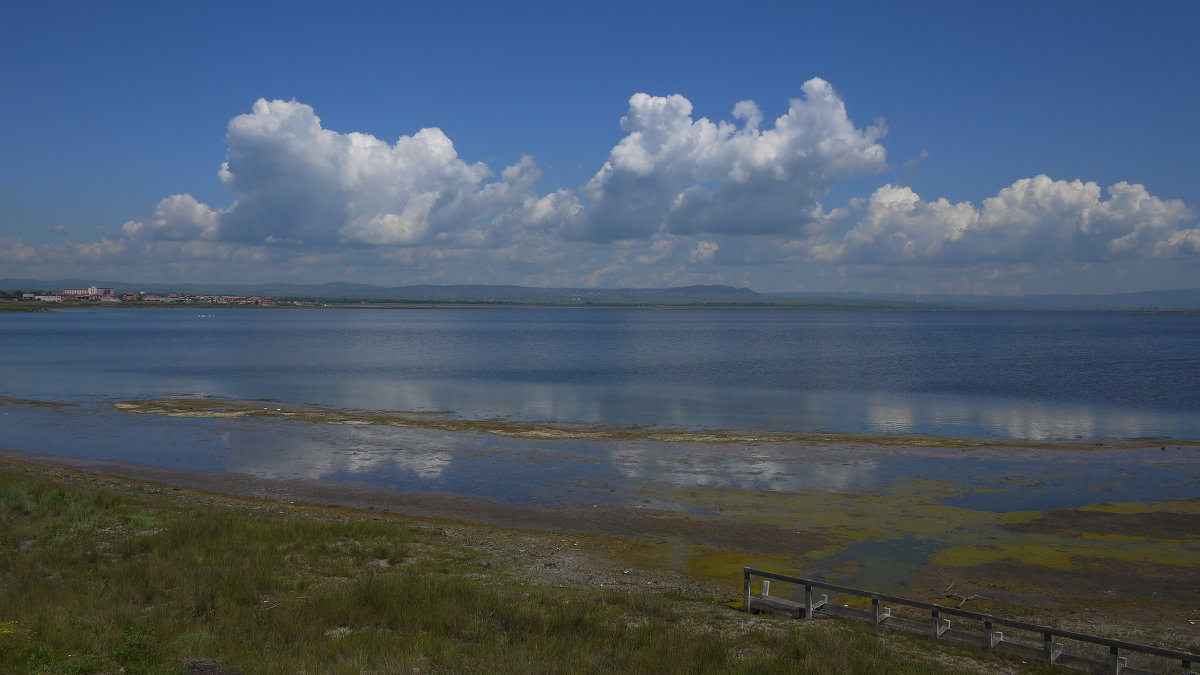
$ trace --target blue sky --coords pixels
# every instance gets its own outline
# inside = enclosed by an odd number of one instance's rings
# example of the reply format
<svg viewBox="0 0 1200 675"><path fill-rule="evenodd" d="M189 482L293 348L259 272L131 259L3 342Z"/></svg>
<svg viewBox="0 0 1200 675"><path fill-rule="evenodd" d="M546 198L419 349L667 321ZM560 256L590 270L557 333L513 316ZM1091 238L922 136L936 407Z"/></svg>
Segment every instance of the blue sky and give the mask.
<svg viewBox="0 0 1200 675"><path fill-rule="evenodd" d="M1200 184L1196 171L1200 4L1192 2L833 3L432 3L428 5L265 3L42 3L8 2L0 32L3 150L0 154L0 277L89 277L133 281L357 281L388 285L462 282L581 286L644 286L726 283L766 290L999 293L1112 292L1200 286Z"/></svg>

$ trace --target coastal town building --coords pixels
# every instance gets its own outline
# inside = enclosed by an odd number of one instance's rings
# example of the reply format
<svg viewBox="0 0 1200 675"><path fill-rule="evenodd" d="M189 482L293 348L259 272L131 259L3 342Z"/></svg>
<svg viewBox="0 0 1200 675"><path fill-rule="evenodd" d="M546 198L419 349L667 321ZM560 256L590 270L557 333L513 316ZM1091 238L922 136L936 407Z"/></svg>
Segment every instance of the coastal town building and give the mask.
<svg viewBox="0 0 1200 675"><path fill-rule="evenodd" d="M0 300L34 302L53 302L154 303L210 304L269 307L277 305L274 298L269 296L210 295L174 293L160 294L141 292L119 292L112 288L95 286L91 286L85 289L66 289L58 291L13 292L12 296L6 296L0 291ZM302 305L315 304L292 300L289 304Z"/></svg>
<svg viewBox="0 0 1200 675"><path fill-rule="evenodd" d="M70 299L87 299L98 300L105 296L109 296L114 295L114 290L110 288L91 286L86 289L70 289L61 291L59 294Z"/></svg>

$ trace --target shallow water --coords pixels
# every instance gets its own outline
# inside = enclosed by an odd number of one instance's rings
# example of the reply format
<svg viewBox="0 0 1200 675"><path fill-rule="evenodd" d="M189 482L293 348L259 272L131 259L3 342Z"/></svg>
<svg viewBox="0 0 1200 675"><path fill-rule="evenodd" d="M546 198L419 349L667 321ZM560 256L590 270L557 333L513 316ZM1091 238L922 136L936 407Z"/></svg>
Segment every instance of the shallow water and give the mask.
<svg viewBox="0 0 1200 675"><path fill-rule="evenodd" d="M463 419L501 419L690 428L917 434L1007 439L1200 438L1200 315L977 312L656 310L504 308L427 310L237 310L139 309L78 310L0 316L0 395L57 401L93 401L121 397L153 398L181 394L357 409L448 413Z"/></svg>
<svg viewBox="0 0 1200 675"><path fill-rule="evenodd" d="M642 505L646 493L679 488L708 488L779 493L831 492L881 493L914 478L943 481L955 486L942 500L947 505L985 511L1018 511L1070 508L1103 501L1156 500L1200 496L1200 449L1193 445L1055 450L1020 448L933 448L863 445L853 442L814 444L804 442L716 443L640 440L520 439L473 431L451 431L377 425L318 424L273 418L181 418L121 411L104 402L53 408L16 404L0 405L0 448L21 452L134 463L185 471L233 472L271 479L299 479L358 483L400 492L427 492L490 497L509 505L620 503ZM688 508L666 502L665 508Z"/></svg>
<svg viewBox="0 0 1200 675"><path fill-rule="evenodd" d="M880 588L902 588L938 552L950 546L978 547L1013 535L995 525L1000 514L1078 507L1105 502L1151 502L1200 496L1200 444L1165 440L1110 443L1106 438L1200 438L1200 316L1163 315L888 312L772 312L500 309L496 310L330 311L203 310L204 317L182 309L82 311L0 317L0 450L268 480L307 481L384 493L474 497L517 509L592 506L597 514L662 509L740 528L749 523L845 535L834 552L790 559L800 573ZM227 401L234 411L280 406L279 416L177 417L117 408L122 398L161 399L186 406L191 401ZM880 445L848 435L817 443L795 434L785 441L753 440L768 434L743 434L738 442L704 442L696 435L660 433L665 429L736 429L897 435L899 443ZM486 432L491 420L606 425L606 437L509 436ZM442 428L365 423L386 418L353 411L398 411L458 422ZM910 433L1003 440L998 447L923 446ZM288 406L319 405L312 422L289 418ZM1062 447L1016 441L1087 438ZM31 405L20 398L71 403L63 408Z"/></svg>

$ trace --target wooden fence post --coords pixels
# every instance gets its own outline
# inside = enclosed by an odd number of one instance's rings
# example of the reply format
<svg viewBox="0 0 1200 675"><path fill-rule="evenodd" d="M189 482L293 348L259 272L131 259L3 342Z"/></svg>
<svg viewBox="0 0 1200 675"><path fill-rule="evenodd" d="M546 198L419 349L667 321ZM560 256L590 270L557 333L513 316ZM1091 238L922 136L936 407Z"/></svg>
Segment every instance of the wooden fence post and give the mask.
<svg viewBox="0 0 1200 675"><path fill-rule="evenodd" d="M752 613L751 602L751 589L752 579L751 568L747 566L744 570L743 599L744 601L743 608L746 613Z"/></svg>
<svg viewBox="0 0 1200 675"><path fill-rule="evenodd" d="M950 621L941 619L939 610L935 609L931 611L931 638L935 640L939 639L942 635L950 627Z"/></svg>
<svg viewBox="0 0 1200 675"><path fill-rule="evenodd" d="M884 608L881 613L879 598L871 598L871 619L874 627L879 627L883 621L889 618L891 614L891 608Z"/></svg>
<svg viewBox="0 0 1200 675"><path fill-rule="evenodd" d="M808 619L813 618L814 612L828 602L828 595L822 594L821 599L814 602L811 584L805 584L804 618Z"/></svg>
<svg viewBox="0 0 1200 675"><path fill-rule="evenodd" d="M1109 655L1108 672L1112 675L1119 675L1127 663L1127 659L1119 656L1119 651L1117 646L1110 646L1109 651Z"/></svg>
<svg viewBox="0 0 1200 675"><path fill-rule="evenodd" d="M1003 632L995 631L993 622L986 619L983 623L983 631L984 649L990 652L993 651L998 644L1003 641Z"/></svg>
<svg viewBox="0 0 1200 675"><path fill-rule="evenodd" d="M1043 634L1043 651L1044 657L1049 664L1056 665L1058 658L1063 652L1063 643L1054 643L1054 635L1047 632Z"/></svg>
<svg viewBox="0 0 1200 675"><path fill-rule="evenodd" d="M877 628L891 618L891 609L882 607L882 602L896 603L900 606L929 611L929 622L923 632L927 632L932 640L937 640L947 634L960 638L969 636L964 630L950 631L952 620L941 617L943 613L958 619L976 621L982 624L981 646L990 653L1007 641L998 627L1006 627L1039 635L1043 638L1040 648L1019 642L1010 644L1026 653L1038 654L1050 665L1057 665L1064 656L1074 666L1081 665L1114 675L1132 671L1148 672L1129 667L1127 658L1120 652L1132 652L1165 657L1178 664L1181 675L1200 675L1191 668L1200 658L1197 654L1155 646L1127 642L1019 620L991 615L854 588L819 580L796 577L745 567L743 581L743 600L745 610L750 613L765 611L787 614L798 619L815 619L815 613L829 602L827 593L814 598L813 588L870 599L869 612L858 610L830 611L831 615L860 620L868 620ZM1058 638L1099 646L1108 646L1108 660L1098 659L1086 652L1068 652ZM771 579L804 587L803 605L795 601L790 593L785 597L769 596ZM903 628L920 628L920 623L896 617L888 624ZM755 599L752 593L754 577L762 578L761 598Z"/></svg>

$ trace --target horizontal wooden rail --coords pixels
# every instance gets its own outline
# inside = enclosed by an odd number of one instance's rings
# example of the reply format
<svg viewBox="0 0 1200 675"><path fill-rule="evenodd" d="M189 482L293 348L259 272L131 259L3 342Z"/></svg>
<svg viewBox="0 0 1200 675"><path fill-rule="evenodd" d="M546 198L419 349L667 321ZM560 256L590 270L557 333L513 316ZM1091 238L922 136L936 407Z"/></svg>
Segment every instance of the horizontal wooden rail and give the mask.
<svg viewBox="0 0 1200 675"><path fill-rule="evenodd" d="M949 632L956 636L979 640L983 647L990 651L1001 645L1038 650L1038 655L1050 664L1067 666L1104 664L1110 674L1149 672L1127 667L1126 659L1120 656L1121 651L1152 655L1178 661L1181 666L1179 672L1185 675L1197 675L1192 669L1192 664L1200 664L1200 655L1092 635L951 607L855 588L818 580L797 577L744 567L743 610L749 612L761 610L789 614L798 619L812 618L815 612L865 620L876 626L893 625L917 629L920 623L892 617L890 608L879 609L882 601L930 612L930 621L923 630L936 640ZM828 596L822 595L821 600L814 600L813 589L816 589L871 599L871 610L866 612L841 608L827 608ZM1108 661L1100 662L1066 652L1056 637L1108 647ZM1040 634L1043 640L1040 648L1005 641L997 627L1006 627ZM804 603L769 595L769 580L779 581L804 587ZM950 621L943 616L952 616L981 622L981 634L950 630ZM752 595L752 580L755 576L764 580L763 594L756 597Z"/></svg>

